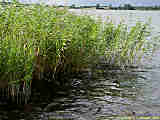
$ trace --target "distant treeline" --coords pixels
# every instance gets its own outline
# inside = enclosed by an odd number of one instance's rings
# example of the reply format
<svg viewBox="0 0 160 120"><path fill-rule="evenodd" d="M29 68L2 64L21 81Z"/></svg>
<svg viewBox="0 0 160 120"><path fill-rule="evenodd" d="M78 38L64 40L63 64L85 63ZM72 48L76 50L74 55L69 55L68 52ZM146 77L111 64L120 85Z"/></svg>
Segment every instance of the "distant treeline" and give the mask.
<svg viewBox="0 0 160 120"><path fill-rule="evenodd" d="M124 10L160 10L160 6L133 6L129 4L125 4L124 6L112 7L109 8L111 9Z"/></svg>
<svg viewBox="0 0 160 120"><path fill-rule="evenodd" d="M141 6L137 7L134 7L138 10L160 10L160 6L151 6L143 7L145 6Z"/></svg>
<svg viewBox="0 0 160 120"><path fill-rule="evenodd" d="M121 5L117 7L111 5L107 6L102 6L99 4L94 5L96 6L76 6L76 4L72 4L70 7L70 8L75 9L87 8L91 8L95 7L97 9L106 9L121 10L160 10L160 6L133 6L130 4L124 4L122 7ZM59 6L62 7L64 6Z"/></svg>

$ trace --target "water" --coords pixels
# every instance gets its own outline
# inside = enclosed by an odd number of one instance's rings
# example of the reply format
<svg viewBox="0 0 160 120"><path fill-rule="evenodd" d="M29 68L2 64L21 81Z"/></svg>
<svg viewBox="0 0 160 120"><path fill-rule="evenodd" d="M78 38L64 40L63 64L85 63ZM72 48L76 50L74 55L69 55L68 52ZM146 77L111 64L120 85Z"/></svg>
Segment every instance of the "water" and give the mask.
<svg viewBox="0 0 160 120"><path fill-rule="evenodd" d="M52 101L37 103L31 103L32 109L27 111L24 108L10 109L10 111L0 110L0 119L13 120L13 118L16 120L52 120L56 119L61 120L94 120L117 119L122 119L118 116L160 116L160 67L160 51L157 51L154 55L152 59L148 61L144 61L143 68L133 68L128 70L127 72L123 72L115 68L107 69L103 64L95 70L94 74L91 74L89 70L77 77L73 78L72 82L68 90L61 90L56 93L56 97L52 99ZM69 10L77 14L85 14L93 16L94 18L100 16L105 21L106 17L109 16L115 24L119 24L120 19L124 19L126 23L130 26L135 25L136 21L146 22L149 18L153 18L152 19L151 25L153 29L152 32L152 36L159 34L160 28L160 11L118 11L110 10L106 11L100 10Z"/></svg>

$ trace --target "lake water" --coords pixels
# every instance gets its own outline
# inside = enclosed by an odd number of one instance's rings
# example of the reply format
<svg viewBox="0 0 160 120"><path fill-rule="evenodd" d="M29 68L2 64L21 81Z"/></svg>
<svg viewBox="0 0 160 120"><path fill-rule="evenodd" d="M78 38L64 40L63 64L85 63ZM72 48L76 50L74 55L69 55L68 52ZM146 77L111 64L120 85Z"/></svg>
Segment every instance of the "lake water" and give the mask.
<svg viewBox="0 0 160 120"><path fill-rule="evenodd" d="M122 72L114 68L109 70L104 66L97 69L95 74L91 78L89 73L84 73L78 77L73 79L72 86L67 91L63 90L57 92L57 96L53 100L49 106L52 106L52 110L46 107L37 106L31 114L27 115L23 112L18 110L11 111L11 113L20 115L16 119L37 120L52 120L56 119L65 120L101 120L111 119L115 120L117 117L117 120L122 119L118 116L160 116L160 50L153 54L152 59L143 62L143 67L137 68L132 69L127 72ZM147 22L149 18L151 18L152 36L157 36L160 31L160 11L138 11L100 10L76 10L70 9L70 11L76 14L80 15L85 14L90 15L94 18L101 17L104 21L108 16L117 25L122 19L127 25L131 26L135 25L137 21L143 22ZM0 111L0 115L6 116L6 120L7 118L8 113ZM116 80L118 80L119 84L115 83ZM45 107L49 111L44 111Z"/></svg>
<svg viewBox="0 0 160 120"><path fill-rule="evenodd" d="M149 112L156 113L160 113L160 50L158 50L154 55L151 60L147 61L144 63L143 72L137 72L138 77L134 77L131 75L127 75L129 78L129 76L132 78L128 79L127 77L125 78L121 77L124 75L120 75L120 77L115 79L120 79L120 87L118 87L122 90L121 94L132 94L134 93L136 95L131 95L132 97L134 96L134 100L133 98L128 98L122 97L120 98L119 103L120 108L118 109L125 107L125 105L121 104L121 102L127 104L128 104L129 109L131 109L131 111L135 111L141 113ZM141 22L145 23L149 21L150 18L151 22L151 34L152 32L151 36L159 36L160 34L160 11L141 11L133 10L135 11L127 10L129 11L123 10L75 10L71 9L70 11L79 15L81 14L82 15L87 14L85 15L90 15L94 18L96 18L101 17L104 22L109 18L110 21L111 19L113 23L116 24L120 23L122 21L128 25L129 26L134 26L137 22ZM105 95L100 99L103 100L113 98L106 95ZM112 108L110 109L114 109L114 106L116 106L116 101ZM128 113L130 110L125 109ZM151 38L148 40L152 40ZM106 114L110 111L106 112ZM123 102L126 101L128 102Z"/></svg>

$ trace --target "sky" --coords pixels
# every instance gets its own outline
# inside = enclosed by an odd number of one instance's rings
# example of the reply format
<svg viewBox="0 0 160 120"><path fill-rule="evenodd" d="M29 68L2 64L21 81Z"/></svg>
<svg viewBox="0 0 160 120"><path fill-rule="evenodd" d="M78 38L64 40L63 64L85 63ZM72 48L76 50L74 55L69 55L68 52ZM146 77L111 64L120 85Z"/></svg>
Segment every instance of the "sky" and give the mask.
<svg viewBox="0 0 160 120"><path fill-rule="evenodd" d="M156 6L154 5L160 6L160 0L18 0L22 2L37 3L44 2L44 3L52 5L50 4L64 5L68 5L66 6L74 4L81 6L86 5L90 6L92 5L96 5L98 3L101 5L109 5L111 4L113 6L117 6L126 4L130 4L134 6ZM0 1L4 1L2 0L0 0Z"/></svg>

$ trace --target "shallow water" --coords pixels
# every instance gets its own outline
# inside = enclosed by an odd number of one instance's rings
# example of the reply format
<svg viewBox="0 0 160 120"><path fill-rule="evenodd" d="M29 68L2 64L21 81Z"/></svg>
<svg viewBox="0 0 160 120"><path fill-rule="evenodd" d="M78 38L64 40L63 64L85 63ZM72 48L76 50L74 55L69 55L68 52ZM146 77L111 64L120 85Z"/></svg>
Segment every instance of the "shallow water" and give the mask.
<svg viewBox="0 0 160 120"><path fill-rule="evenodd" d="M32 110L28 112L21 108L15 109L11 109L8 111L4 109L0 110L0 120L35 120L56 120L54 119L63 120L96 120L117 119L122 119L117 116L160 116L160 55L160 51L157 51L154 55L152 59L148 61L144 61L143 66L144 67L128 69L127 72L123 72L117 69L107 69L103 63L95 70L93 75L90 71L84 73L77 77L73 78L70 89L66 90L61 90L56 93L56 97L52 99L52 101L40 103L40 104L36 103L32 104ZM102 10L69 10L77 14L87 14L93 16L99 16L105 19L108 15L115 23L115 24L119 23L121 18L125 19L125 22L130 26L134 25L136 21L147 22L148 18L152 17L152 24L153 30L152 35L158 35L160 30L160 11L120 11L110 10L106 11Z"/></svg>

